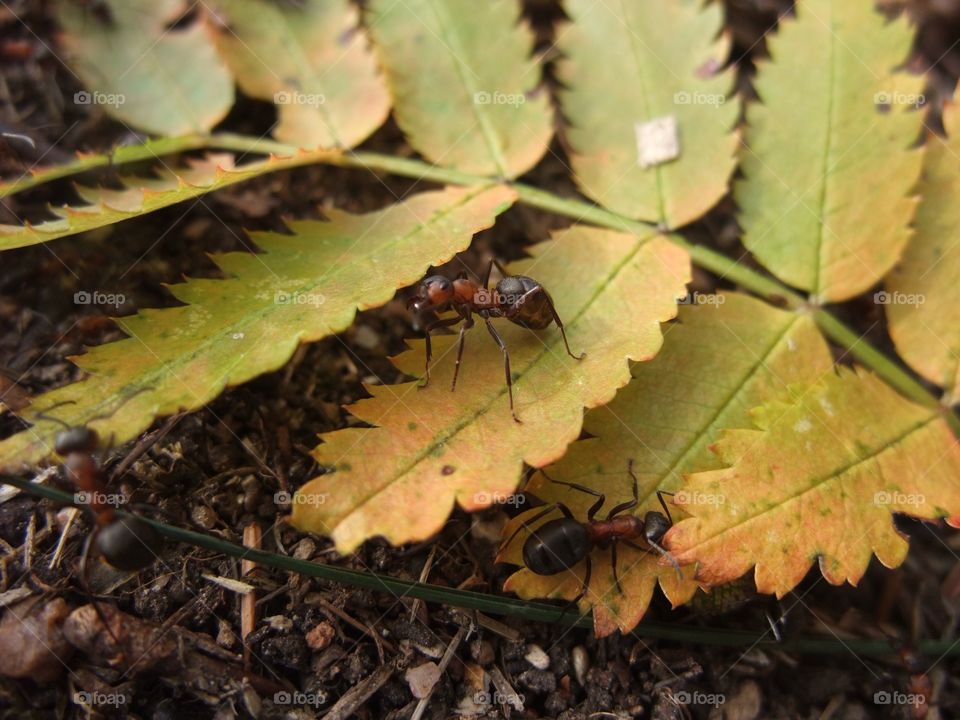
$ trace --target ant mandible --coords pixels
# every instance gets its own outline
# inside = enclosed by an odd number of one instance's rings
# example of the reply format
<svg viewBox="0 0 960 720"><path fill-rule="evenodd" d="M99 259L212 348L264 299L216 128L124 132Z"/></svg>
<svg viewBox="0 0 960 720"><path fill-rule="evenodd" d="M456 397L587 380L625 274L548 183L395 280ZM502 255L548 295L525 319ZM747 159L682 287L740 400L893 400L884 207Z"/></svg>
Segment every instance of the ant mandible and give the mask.
<svg viewBox="0 0 960 720"><path fill-rule="evenodd" d="M598 498L588 510L586 523L576 519L570 509L561 502L552 503L518 527L502 547L507 548L521 530L555 510L559 510L565 517L552 519L531 531L523 546L523 559L527 568L537 575L550 576L572 568L582 561L587 563L580 594L572 602L577 603L587 593L592 572L591 553L595 547L610 548L614 580L618 591L623 594L617 567L617 543L622 542L635 549L645 552L653 550L668 559L682 579L680 566L673 557L660 543L673 521L663 496L672 494L657 490L657 496L664 512L648 511L642 519L632 514L623 514L639 505L638 481L631 458L627 469L632 481L632 499L614 506L603 520L594 519L605 503L605 495L582 485L553 479L540 470L550 482L567 486ZM642 540L648 547L637 545L633 540Z"/></svg>
<svg viewBox="0 0 960 720"><path fill-rule="evenodd" d="M430 331L440 327L451 327L461 322L455 367L450 391L455 389L463 352L466 331L474 326L473 313L482 317L489 332L504 356L504 366L511 413L516 422L522 422L515 413L509 354L505 343L491 322L491 318L505 318L518 325L533 330L544 329L554 322L559 329L568 355L578 360L584 359L585 353L574 355L570 349L562 322L546 289L536 281L526 276L511 275L494 259L490 262L480 286L463 271L452 281L442 276L429 276L419 284L415 296L408 301L408 306L419 312L427 310L437 312L453 309L458 317L434 320L425 327L425 347L426 355L424 388L429 382L432 352ZM488 287L491 270L495 264L503 277L491 291Z"/></svg>

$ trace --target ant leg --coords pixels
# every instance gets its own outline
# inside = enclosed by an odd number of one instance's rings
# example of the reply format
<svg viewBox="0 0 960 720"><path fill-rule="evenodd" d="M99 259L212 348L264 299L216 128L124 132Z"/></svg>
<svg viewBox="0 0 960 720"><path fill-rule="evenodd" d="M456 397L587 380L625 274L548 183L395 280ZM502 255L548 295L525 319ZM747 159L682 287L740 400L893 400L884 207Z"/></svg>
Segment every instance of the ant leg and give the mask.
<svg viewBox="0 0 960 720"><path fill-rule="evenodd" d="M488 288L489 280L493 266L496 261L493 257L488 265L488 266L484 275L481 283L484 288ZM499 262L498 265L499 268Z"/></svg>
<svg viewBox="0 0 960 720"><path fill-rule="evenodd" d="M589 586L592 574L592 560L590 555L588 554L585 559L585 573L582 582L582 589L579 595L573 600L571 604L576 605L579 601L585 597L589 590Z"/></svg>
<svg viewBox="0 0 960 720"><path fill-rule="evenodd" d="M514 420L518 423L523 423L516 414L514 407L512 384L512 380L510 368L509 354L506 345L496 330L488 317L484 316L485 323L489 332L500 349L504 357L504 363L506 382L508 390L510 410Z"/></svg>
<svg viewBox="0 0 960 720"><path fill-rule="evenodd" d="M499 261L492 257L491 263L495 265L500 273L504 277L510 276L510 274Z"/></svg>
<svg viewBox="0 0 960 720"><path fill-rule="evenodd" d="M524 529L530 530L529 526L548 514L554 510L559 510L567 519L575 519L574 515L566 505L557 501L547 506L535 515L527 520L523 521L519 527L513 532L508 540L500 546L504 549L511 544L519 532Z"/></svg>
<svg viewBox="0 0 960 720"><path fill-rule="evenodd" d="M672 492L668 492L657 490L657 496L659 501L667 517L670 524L674 524L668 507L663 498L664 495L671 496L671 497L676 494Z"/></svg>
<svg viewBox="0 0 960 720"><path fill-rule="evenodd" d="M615 541L611 543L611 559L613 575L616 588L621 595L625 595L624 594L620 581L618 573L617 546L617 542Z"/></svg>
<svg viewBox="0 0 960 720"><path fill-rule="evenodd" d="M596 514L602 507L605 502L605 495L594 490L578 484L564 481L555 480L548 475L541 469L541 473L552 483L559 484L575 489L598 498L598 499L589 509L587 515L588 521L592 522Z"/></svg>
<svg viewBox="0 0 960 720"><path fill-rule="evenodd" d="M464 324L460 327L458 350L455 364L455 368L451 385L451 393L455 390L465 343L465 335L467 330L471 329L474 325L474 321L468 309Z"/></svg>
<svg viewBox="0 0 960 720"><path fill-rule="evenodd" d="M586 352L583 352L578 356L572 353L565 332L563 324L555 308L553 301L549 294L544 291L545 298L553 319L561 333L568 355L574 359L581 360L586 356Z"/></svg>
<svg viewBox="0 0 960 720"><path fill-rule="evenodd" d="M678 577L682 582L683 578L682 569L670 552L658 544L654 541L647 539L646 541L649 546L659 554L667 559L677 572ZM624 539L620 541L637 550L643 552L649 552L649 549L640 546L628 540Z"/></svg>
<svg viewBox="0 0 960 720"><path fill-rule="evenodd" d="M457 318L441 319L435 320L427 325L424 330L425 338L425 352L426 356L425 365L425 375L424 384L417 386L421 388L428 386L430 376L430 367L432 356L432 348L430 332L435 329L441 327L448 327L460 322L462 318L458 316Z"/></svg>
<svg viewBox="0 0 960 720"><path fill-rule="evenodd" d="M120 662L124 659L120 641L113 629L109 620L101 607L90 586L88 574L89 567L88 563L90 551L94 545L96 537L100 530L100 526L96 526L87 537L80 558L78 570L80 584L84 594L88 596L100 621L110 636L120 654Z"/></svg>
<svg viewBox="0 0 960 720"><path fill-rule="evenodd" d="M639 503L638 484L638 480L633 470L633 459L628 460L628 472L632 479L632 500L626 501L618 505L611 509L607 516L607 521L618 515L628 510L635 508Z"/></svg>

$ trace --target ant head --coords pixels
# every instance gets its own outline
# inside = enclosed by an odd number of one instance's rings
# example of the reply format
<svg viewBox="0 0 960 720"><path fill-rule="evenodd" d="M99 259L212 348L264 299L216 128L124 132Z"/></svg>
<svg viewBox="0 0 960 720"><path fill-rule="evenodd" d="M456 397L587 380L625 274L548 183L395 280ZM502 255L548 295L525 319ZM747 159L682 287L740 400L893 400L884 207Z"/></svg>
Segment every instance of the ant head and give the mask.
<svg viewBox="0 0 960 720"><path fill-rule="evenodd" d="M645 539L654 543L659 544L670 527L670 523L666 516L662 513L657 511L648 511L644 517L644 535Z"/></svg>
<svg viewBox="0 0 960 720"><path fill-rule="evenodd" d="M58 433L55 439L55 450L59 455L64 457L72 453L78 452L91 453L96 449L99 442L99 437L95 430L88 427L73 427Z"/></svg>
<svg viewBox="0 0 960 720"><path fill-rule="evenodd" d="M441 276L429 276L418 285L416 295L409 300L408 306L418 311L428 307L440 305L452 299L454 292L453 284L448 278Z"/></svg>

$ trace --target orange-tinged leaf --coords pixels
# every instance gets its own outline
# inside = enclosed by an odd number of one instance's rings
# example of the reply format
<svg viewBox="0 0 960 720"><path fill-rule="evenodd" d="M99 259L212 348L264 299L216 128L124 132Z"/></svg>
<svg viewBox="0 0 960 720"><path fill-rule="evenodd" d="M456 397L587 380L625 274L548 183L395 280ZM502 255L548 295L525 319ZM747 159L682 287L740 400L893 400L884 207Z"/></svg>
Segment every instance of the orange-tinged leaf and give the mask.
<svg viewBox="0 0 960 720"><path fill-rule="evenodd" d="M628 461L632 459L642 503L631 512L641 518L650 510L663 512L655 491L676 492L685 473L722 467L708 447L726 427L752 427L749 409L786 393L791 384L816 382L833 367L830 351L808 314L783 311L748 296L730 293L709 296L692 295L699 303L681 306L677 322L666 327L663 350L652 361L633 365L633 378L608 405L587 412L583 428L591 437L574 443L564 457L547 470L551 479L581 484L607 495L605 511L631 498ZM632 629L645 614L658 580L674 606L688 600L697 586L691 581L679 584L674 567L662 565L658 554L642 553L622 545L617 567L623 594L614 586L609 549L596 549L592 555L593 572L590 588L580 605L585 609L592 606L596 633L601 636ZM585 569L582 564L563 576L540 577L524 567L508 579L505 588L525 597L577 597ZM564 502L583 520L593 497L548 481L538 473L526 489L545 502ZM522 531L501 553L500 560L523 565L521 548L528 535ZM503 533L505 539L537 512L536 508L512 520ZM678 508L671 508L675 520L684 514Z"/></svg>
<svg viewBox="0 0 960 720"><path fill-rule="evenodd" d="M97 0L108 9L101 13L95 12L88 3L58 0L58 19L64 30L62 42L71 66L87 87L72 98L76 104L95 105L115 118L136 128L160 135L174 135L208 131L226 115L234 100L233 82L226 67L200 23L192 22L185 27L169 27L191 9L185 0Z"/></svg>
<svg viewBox="0 0 960 720"><path fill-rule="evenodd" d="M358 311L388 302L397 288L418 280L430 265L443 263L468 246L473 234L492 225L496 215L512 203L516 194L502 186L447 189L419 194L382 210L358 216L327 209L328 221L290 221L291 235L261 232L251 236L263 253L232 252L214 257L227 279L195 279L168 288L186 306L147 310L117 321L130 338L95 347L74 361L90 375L82 381L43 394L20 415L36 424L0 443L0 467L31 464L51 455L53 438L63 428L55 422L38 418L36 412L59 405L51 414L70 425L88 424L117 445L135 436L156 417L199 408L217 396L226 387L239 384L286 364L300 342L314 341L347 328Z"/></svg>
<svg viewBox="0 0 960 720"><path fill-rule="evenodd" d="M341 552L349 552L371 536L382 535L395 544L428 538L441 527L456 503L467 510L479 509L516 490L524 463L539 467L558 459L581 430L584 408L606 403L629 378L627 359L646 360L654 356L662 343L660 323L676 315L675 299L684 295L690 271L688 255L661 235L641 237L576 226L531 249L534 257L511 264L510 271L532 276L551 292L574 353L587 352L581 361L567 356L556 327L534 332L500 319L494 321L510 352L517 412L523 423L515 423L510 414L501 353L481 325L469 332L456 392L450 392L456 336L437 336L434 344L435 360L428 387L417 390L417 383L370 387L373 397L349 408L356 417L379 427L346 429L326 435L314 454L320 463L336 470L304 484L294 500L292 522L298 528L332 536ZM414 349L395 358L396 365L411 376L423 374L423 341L413 341Z"/></svg>
<svg viewBox="0 0 960 720"><path fill-rule="evenodd" d="M383 62L394 101L396 119L414 148L433 163L471 173L512 178L532 168L546 152L553 132L553 120L548 91L538 86L542 74L538 63L530 58L534 42L517 0L403 0L373 0L369 5L367 22Z"/></svg>
<svg viewBox="0 0 960 720"><path fill-rule="evenodd" d="M960 222L960 208L957 203L960 192L960 112L955 105L947 105L942 116L949 138L931 137L928 142L923 175L919 189L921 201L914 224L915 232L900 262L886 279L887 292L877 293L874 299L884 304L889 323L889 330L898 352L911 367L928 380L945 388L947 404L960 404L960 246L956 235Z"/></svg>
<svg viewBox="0 0 960 720"><path fill-rule="evenodd" d="M817 302L839 302L855 296L876 284L897 261L910 236L910 224L918 202L914 194L924 150L912 147L920 137L923 115L913 107L922 99L923 77L896 70L909 53L915 35L904 17L890 21L877 12L873 3L844 0L802 0L797 3L797 19L785 20L770 41L771 60L761 65L755 83L760 100L748 105L746 138L740 161L744 179L734 185L746 247L763 265L784 282L809 291Z"/></svg>
<svg viewBox="0 0 960 720"><path fill-rule="evenodd" d="M757 591L783 596L799 583L817 558L824 577L833 584L859 582L873 554L887 567L896 567L906 558L908 542L893 526L893 511L931 520L960 515L960 446L937 410L912 404L867 372L844 369L811 386L795 388L788 400L770 402L755 410L756 429L729 429L713 447L727 468L692 474L674 501L693 516L676 524L666 536L668 546L680 562L698 563L697 578L711 586L735 579L754 567ZM703 497L719 498L715 503L696 502Z"/></svg>
<svg viewBox="0 0 960 720"><path fill-rule="evenodd" d="M728 180L734 168L738 138L734 130L740 109L737 97L726 98L733 86L733 68L720 72L729 52L729 38L721 34L723 10L721 3L704 4L701 0L663 0L656 2L595 2L591 0L566 0L564 6L573 23L558 29L558 44L565 57L558 64L562 110L570 125L566 133L572 148L571 161L579 186L590 197L619 214L676 228L700 217L727 192ZM652 147L640 152L643 125L671 115L676 121L679 157L650 165L645 160Z"/></svg>
<svg viewBox="0 0 960 720"><path fill-rule="evenodd" d="M279 3L268 0L209 0L207 17L212 36L242 90L249 96L277 103L278 122L273 134L279 140L307 148L350 148L362 142L386 120L390 105L387 88L379 73L365 33L358 25L359 12L348 0L306 0L300 3Z"/></svg>

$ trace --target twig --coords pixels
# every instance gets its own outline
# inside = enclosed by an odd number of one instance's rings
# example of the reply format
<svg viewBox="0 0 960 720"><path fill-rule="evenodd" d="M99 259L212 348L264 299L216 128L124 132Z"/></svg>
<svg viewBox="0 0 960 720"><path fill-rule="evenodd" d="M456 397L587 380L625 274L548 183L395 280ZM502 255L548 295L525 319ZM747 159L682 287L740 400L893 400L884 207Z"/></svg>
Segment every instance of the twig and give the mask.
<svg viewBox="0 0 960 720"><path fill-rule="evenodd" d="M331 709L323 716L324 720L344 720L354 716L356 710L360 707L389 680L399 666L399 661L395 660L390 663L383 665L366 678L343 695Z"/></svg>
<svg viewBox="0 0 960 720"><path fill-rule="evenodd" d="M247 636L254 631L256 624L257 609L256 598L256 590L252 592L241 595L241 635L244 651L244 665L249 668L252 658L252 651L247 641ZM257 550L261 549L262 537L261 529L258 523L254 522L245 526L243 534L243 546ZM248 559L241 559L241 577L247 578L257 567L256 563Z"/></svg>

